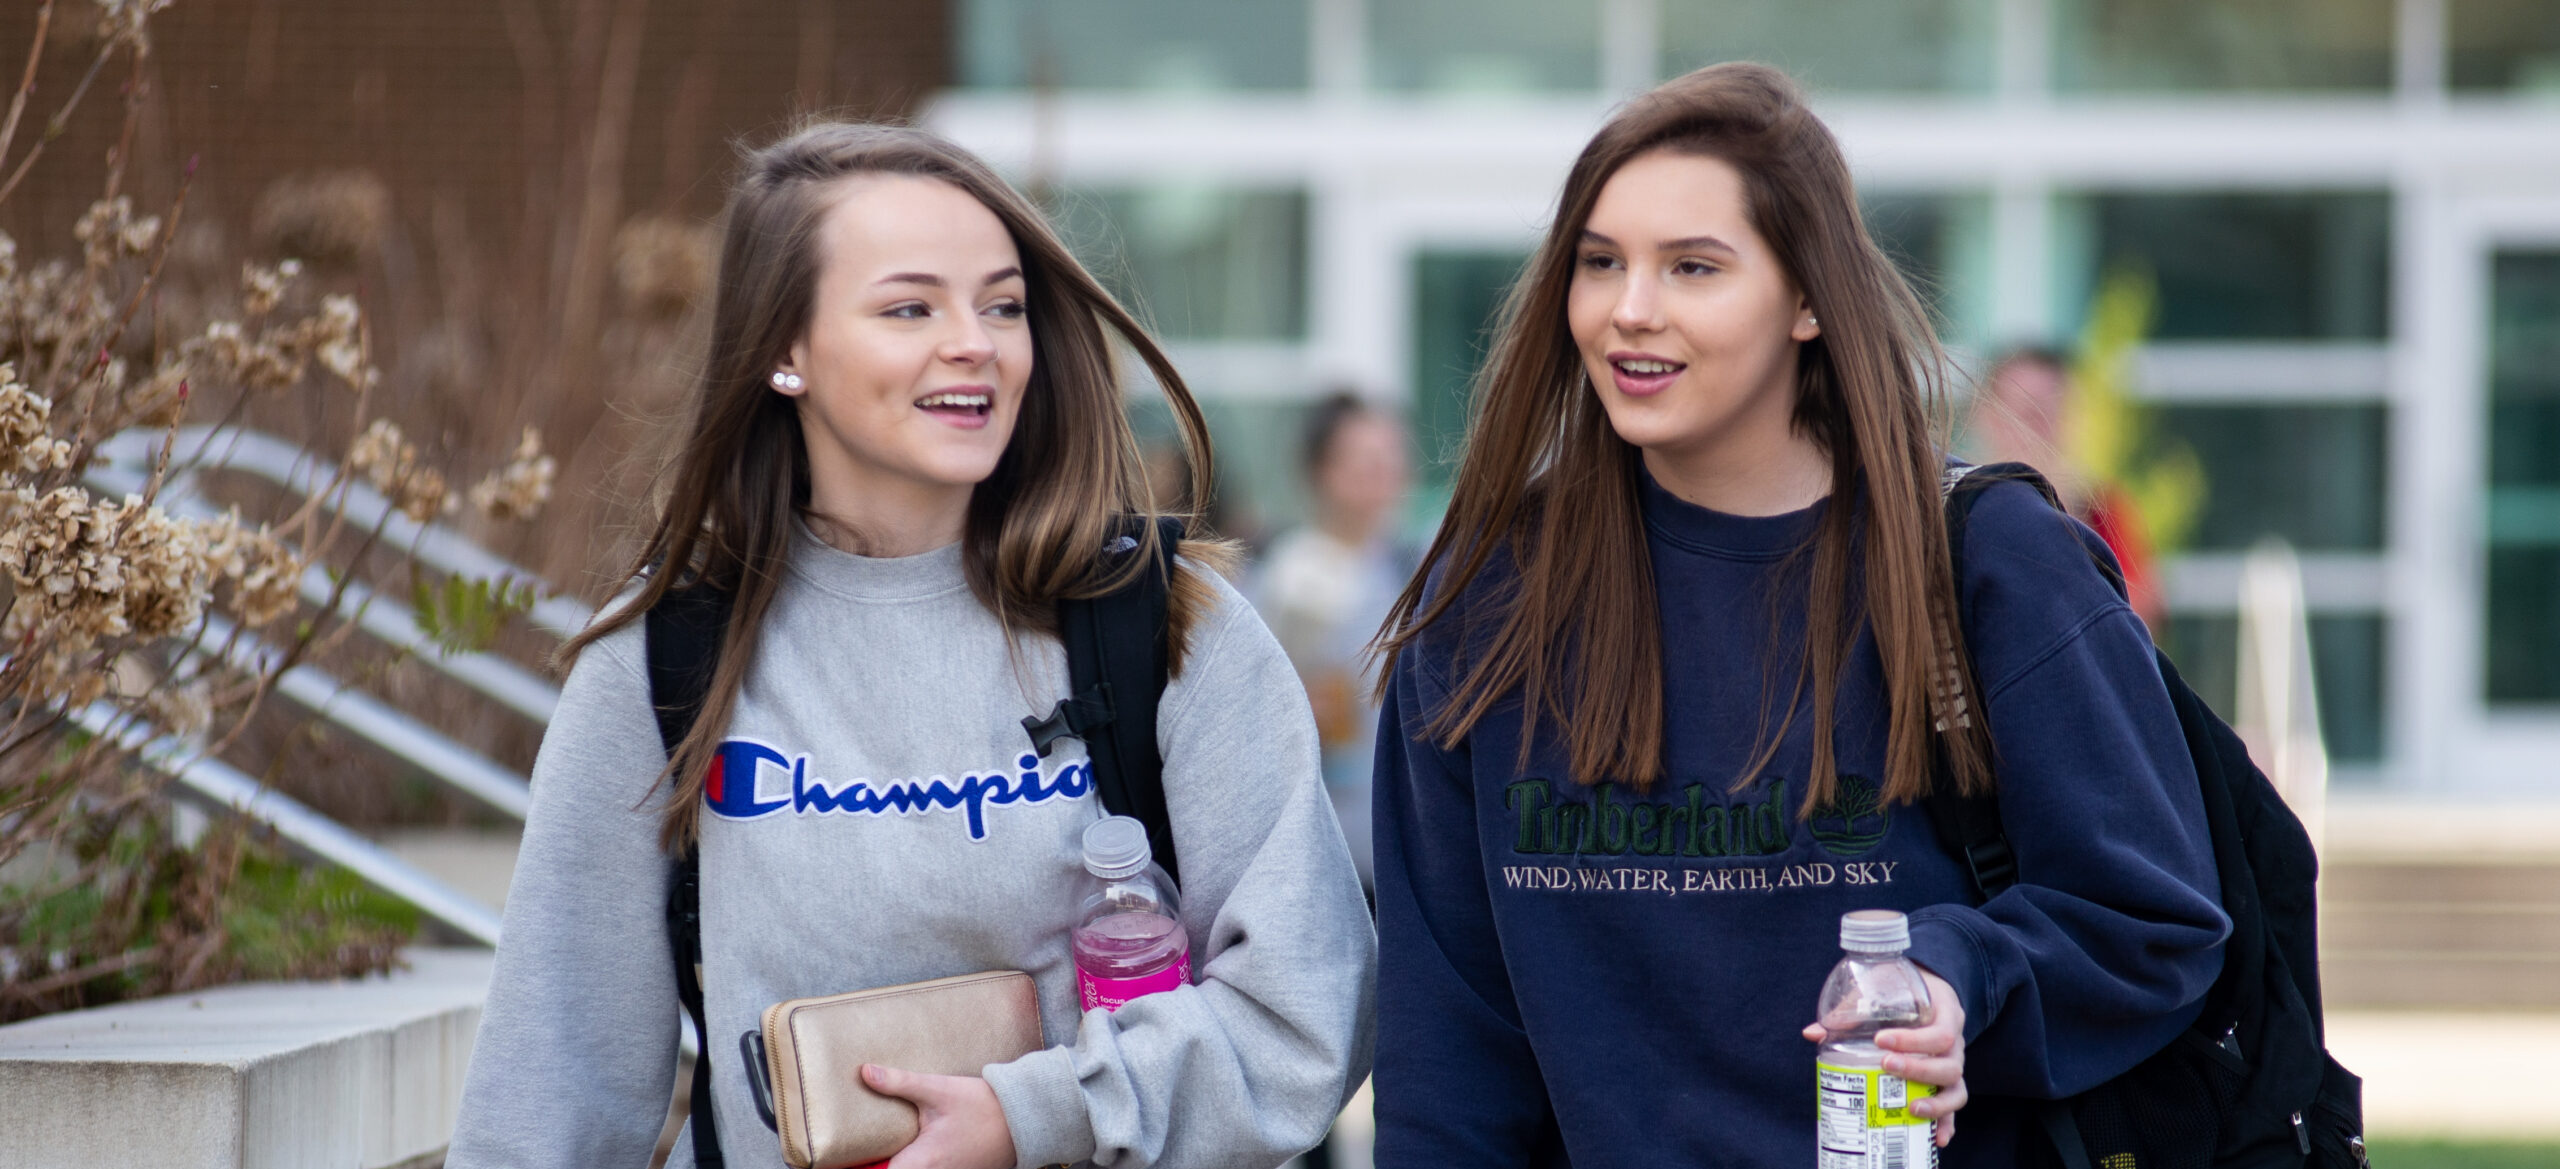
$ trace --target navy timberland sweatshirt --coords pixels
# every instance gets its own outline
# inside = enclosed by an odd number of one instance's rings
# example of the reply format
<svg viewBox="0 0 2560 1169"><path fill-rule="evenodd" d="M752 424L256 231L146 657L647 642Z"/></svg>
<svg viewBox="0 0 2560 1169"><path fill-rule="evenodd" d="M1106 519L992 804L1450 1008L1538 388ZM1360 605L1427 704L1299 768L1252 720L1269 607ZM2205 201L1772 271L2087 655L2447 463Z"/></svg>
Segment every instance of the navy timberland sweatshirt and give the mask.
<svg viewBox="0 0 2560 1169"><path fill-rule="evenodd" d="M1808 819L1797 815L1811 760L1810 706L1790 722L1769 767L1737 790L1763 734L1764 679L1782 687L1769 708L1780 723L1801 652L1807 545L1828 502L1785 516L1741 518L1687 505L1648 480L1643 505L1664 641L1665 775L1647 788L1571 782L1557 735L1543 735L1521 769L1519 703L1499 707L1454 748L1436 747L1421 730L1463 673L1461 622L1445 622L1397 662L1381 726L1375 811L1381 953L1381 1026L1375 1075L1380 1166L1716 1166L1805 1169L1815 1164L1814 1047L1800 1036L1837 949L1839 915L1866 907L1910 913L1913 958L1955 986L1965 1011L1970 1089L1945 1166L2016 1165L2025 1098L2069 1095L2125 1071L2191 1022L2219 969L2227 931L2195 776L2143 627L2092 564L2104 545L2022 484L1993 485L1972 512L1961 591L1966 631L1998 757L1999 801L2023 874L2020 885L1982 904L1922 808L1880 802L1886 722L1882 676L1871 636L1856 644L1838 698L1838 796ZM1468 596L1503 587L1500 559Z"/></svg>

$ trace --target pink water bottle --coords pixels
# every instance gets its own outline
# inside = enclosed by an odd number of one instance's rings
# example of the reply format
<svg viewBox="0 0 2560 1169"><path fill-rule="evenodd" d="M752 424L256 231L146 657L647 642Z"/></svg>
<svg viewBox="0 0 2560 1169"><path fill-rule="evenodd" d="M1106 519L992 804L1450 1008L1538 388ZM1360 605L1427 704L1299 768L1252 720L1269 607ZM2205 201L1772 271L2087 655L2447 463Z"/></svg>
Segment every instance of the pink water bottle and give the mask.
<svg viewBox="0 0 2560 1169"><path fill-rule="evenodd" d="M1081 1008L1114 1010L1136 997L1185 985L1189 980L1188 938L1178 918L1178 897L1170 877L1153 862L1145 827L1133 817L1110 816L1088 827L1082 837L1084 867L1089 876L1071 939Z"/></svg>

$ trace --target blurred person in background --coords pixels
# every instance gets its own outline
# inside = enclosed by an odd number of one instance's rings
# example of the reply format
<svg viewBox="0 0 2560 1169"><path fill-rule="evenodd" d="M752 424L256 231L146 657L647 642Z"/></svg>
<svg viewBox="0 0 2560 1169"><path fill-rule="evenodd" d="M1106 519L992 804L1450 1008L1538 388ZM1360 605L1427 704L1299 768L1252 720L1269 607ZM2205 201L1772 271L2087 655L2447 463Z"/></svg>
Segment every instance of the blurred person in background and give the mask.
<svg viewBox="0 0 2560 1169"><path fill-rule="evenodd" d="M1298 672L1316 714L1326 784L1365 886L1374 880L1369 821L1377 704L1364 666L1365 650L1418 561L1417 551L1397 530L1411 481L1407 431L1401 419L1345 390L1322 399L1308 419L1299 458L1311 502L1309 522L1276 537L1254 575L1251 596Z"/></svg>
<svg viewBox="0 0 2560 1169"><path fill-rule="evenodd" d="M2155 635L2163 628L2166 601L2157 586L2152 548L2144 537L2134 498L2117 484L2090 473L2072 456L2068 439L2076 388L2066 357L2054 349L2024 345L2007 352L1992 365L1973 398L1968 425L1973 452L1980 463L2020 462L2036 468L2054 485L2072 512L2103 538L2122 569L2131 605Z"/></svg>

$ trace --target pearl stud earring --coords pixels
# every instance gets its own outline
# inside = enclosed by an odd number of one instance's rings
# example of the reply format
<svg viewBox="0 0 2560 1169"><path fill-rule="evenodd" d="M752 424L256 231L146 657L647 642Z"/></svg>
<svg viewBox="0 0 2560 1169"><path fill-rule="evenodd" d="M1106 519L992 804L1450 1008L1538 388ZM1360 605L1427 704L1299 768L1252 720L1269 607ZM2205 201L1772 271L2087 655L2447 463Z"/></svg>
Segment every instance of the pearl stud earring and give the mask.
<svg viewBox="0 0 2560 1169"><path fill-rule="evenodd" d="M801 376L787 371L776 371L771 377L771 383L776 389L788 391L800 389L803 385L803 380Z"/></svg>

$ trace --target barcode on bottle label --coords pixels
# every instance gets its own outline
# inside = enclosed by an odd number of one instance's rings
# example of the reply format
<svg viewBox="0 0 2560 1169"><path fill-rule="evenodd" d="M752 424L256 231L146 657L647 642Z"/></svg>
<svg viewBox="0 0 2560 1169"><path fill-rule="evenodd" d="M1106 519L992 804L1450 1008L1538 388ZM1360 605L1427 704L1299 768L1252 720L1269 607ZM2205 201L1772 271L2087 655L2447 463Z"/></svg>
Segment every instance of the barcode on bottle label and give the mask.
<svg viewBox="0 0 2560 1169"><path fill-rule="evenodd" d="M1910 1114L1909 1105L1936 1092L1933 1085L1914 1084L1872 1068L1855 1068L1817 1063L1817 1169L1935 1169L1937 1161L1930 1120Z"/></svg>

